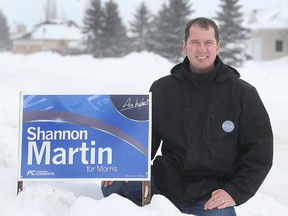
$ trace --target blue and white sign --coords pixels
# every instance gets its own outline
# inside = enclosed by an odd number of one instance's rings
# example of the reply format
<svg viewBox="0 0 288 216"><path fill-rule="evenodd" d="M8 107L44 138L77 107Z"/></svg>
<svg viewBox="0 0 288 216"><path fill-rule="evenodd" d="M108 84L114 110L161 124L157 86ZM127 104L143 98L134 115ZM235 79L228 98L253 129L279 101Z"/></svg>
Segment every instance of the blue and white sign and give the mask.
<svg viewBox="0 0 288 216"><path fill-rule="evenodd" d="M97 179L106 180L110 179L125 180L146 180L150 179L151 112L151 93L147 93L139 95L44 95L21 94L21 111L19 164L19 180L47 179L57 180L62 179L77 179L81 178L88 179Z"/></svg>

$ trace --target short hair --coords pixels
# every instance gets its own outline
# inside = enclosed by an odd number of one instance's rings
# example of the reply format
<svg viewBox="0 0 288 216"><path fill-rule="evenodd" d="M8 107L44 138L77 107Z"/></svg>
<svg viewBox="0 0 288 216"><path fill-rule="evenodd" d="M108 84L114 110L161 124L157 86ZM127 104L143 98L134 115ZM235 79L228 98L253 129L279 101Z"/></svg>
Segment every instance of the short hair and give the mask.
<svg viewBox="0 0 288 216"><path fill-rule="evenodd" d="M207 28L212 27L214 29L214 33L217 44L219 43L219 29L216 23L211 19L203 17L199 17L189 21L186 25L185 30L185 42L187 41L190 35L190 30L191 26L196 25L203 29L209 29Z"/></svg>

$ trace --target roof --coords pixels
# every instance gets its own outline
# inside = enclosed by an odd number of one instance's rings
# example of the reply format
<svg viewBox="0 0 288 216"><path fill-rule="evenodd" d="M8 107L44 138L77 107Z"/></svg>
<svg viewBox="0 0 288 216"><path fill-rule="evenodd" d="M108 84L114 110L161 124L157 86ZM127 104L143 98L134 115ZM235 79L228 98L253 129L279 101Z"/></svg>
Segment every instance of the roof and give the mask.
<svg viewBox="0 0 288 216"><path fill-rule="evenodd" d="M288 29L288 3L287 5L283 7L279 7L271 9L262 9L254 10L250 15L249 19L247 23L247 27L251 29Z"/></svg>
<svg viewBox="0 0 288 216"><path fill-rule="evenodd" d="M36 25L32 31L26 34L19 38L26 38L38 40L80 40L83 38L82 29L75 24L75 23L71 21L55 22L46 22Z"/></svg>

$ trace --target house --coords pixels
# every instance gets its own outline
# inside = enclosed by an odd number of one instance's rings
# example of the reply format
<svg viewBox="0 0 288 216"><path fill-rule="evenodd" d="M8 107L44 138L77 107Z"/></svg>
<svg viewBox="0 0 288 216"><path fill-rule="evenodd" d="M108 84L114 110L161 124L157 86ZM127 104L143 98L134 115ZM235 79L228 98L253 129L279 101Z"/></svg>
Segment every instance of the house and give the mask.
<svg viewBox="0 0 288 216"><path fill-rule="evenodd" d="M37 52L46 51L50 51L57 52L63 54L77 54L81 53L86 49L83 38L82 29L78 26L72 21L46 21L35 26L32 31L26 33L22 33L14 38L13 43L13 53L29 54Z"/></svg>
<svg viewBox="0 0 288 216"><path fill-rule="evenodd" d="M280 8L263 10L254 10L250 16L246 27L250 30L250 38L247 45L248 45L247 54L255 60L271 60L279 58L288 55L288 5Z"/></svg>

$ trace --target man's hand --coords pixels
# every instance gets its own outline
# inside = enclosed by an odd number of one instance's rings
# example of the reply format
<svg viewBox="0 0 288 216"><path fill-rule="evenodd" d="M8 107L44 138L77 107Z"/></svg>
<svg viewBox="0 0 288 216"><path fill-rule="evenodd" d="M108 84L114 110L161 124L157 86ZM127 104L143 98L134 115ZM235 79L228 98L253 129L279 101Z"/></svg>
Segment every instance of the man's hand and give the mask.
<svg viewBox="0 0 288 216"><path fill-rule="evenodd" d="M106 187L107 187L113 184L113 181L101 181L101 186Z"/></svg>
<svg viewBox="0 0 288 216"><path fill-rule="evenodd" d="M211 197L206 203L204 206L204 209L207 210L211 210L215 208L219 209L223 209L229 207L235 206L236 204L232 197L225 191L223 189L219 189L214 191L213 190Z"/></svg>
<svg viewBox="0 0 288 216"><path fill-rule="evenodd" d="M101 186L106 187L110 186L115 182L113 181L101 181ZM128 181L125 181L125 183L128 183Z"/></svg>

